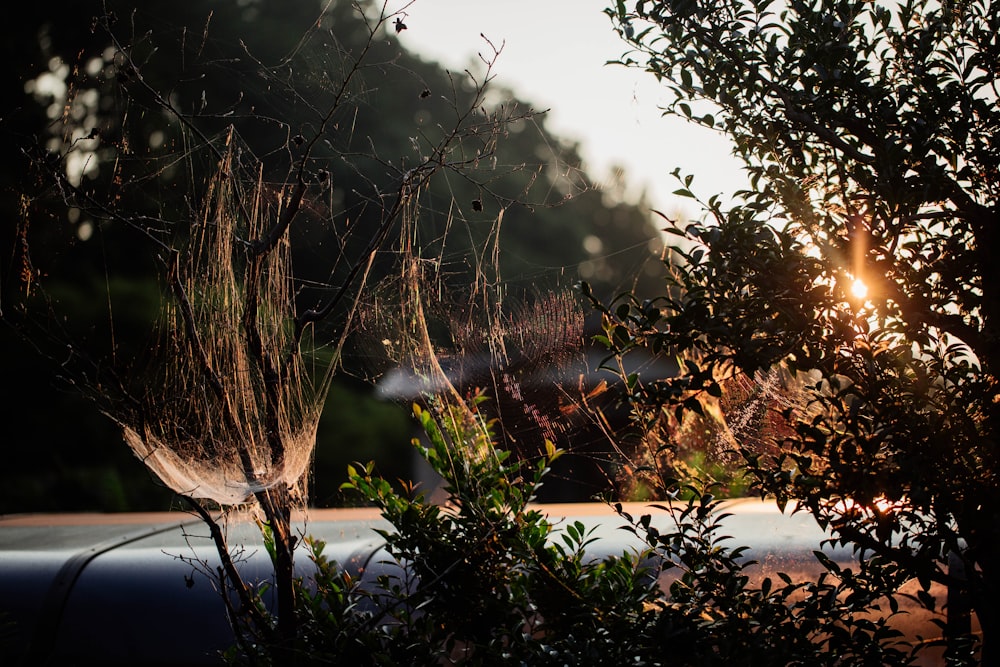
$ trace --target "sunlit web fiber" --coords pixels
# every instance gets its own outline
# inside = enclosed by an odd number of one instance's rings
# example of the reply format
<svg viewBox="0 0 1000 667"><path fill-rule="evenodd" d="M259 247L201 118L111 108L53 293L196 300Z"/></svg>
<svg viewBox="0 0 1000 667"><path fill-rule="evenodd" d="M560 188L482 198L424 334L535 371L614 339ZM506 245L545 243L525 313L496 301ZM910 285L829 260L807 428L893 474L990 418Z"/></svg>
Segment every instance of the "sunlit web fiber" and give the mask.
<svg viewBox="0 0 1000 667"><path fill-rule="evenodd" d="M711 441L711 453L723 460L740 446L745 449L760 451L772 430L769 426L768 417L788 408L797 406L779 368L772 368L757 372L751 377L741 373L727 380L723 397L717 401L706 401L705 411L720 426L719 431Z"/></svg>
<svg viewBox="0 0 1000 667"><path fill-rule="evenodd" d="M180 494L227 504L246 503L255 492L280 485L298 489L311 458L320 414L329 385L330 370L310 370L296 343L288 234L264 257L259 279L253 280L247 240L258 238L282 213L282 197L267 198L260 176L245 178L241 157L252 167L256 163L230 134L224 148L224 156L208 184L199 219L192 225L188 246L176 255L174 298L166 300L161 346L154 354L154 373L138 409L125 415L111 415L123 425L126 443L165 484Z"/></svg>
<svg viewBox="0 0 1000 667"><path fill-rule="evenodd" d="M430 259L421 257L418 242L403 242L398 280L383 282L363 311L360 338L376 373L384 374L379 384L381 396L397 400L420 400L448 418L459 415L479 433L486 426L484 414L497 418L491 423L493 434L503 447L531 456L544 452L544 440L556 441L567 425L559 401L569 395L560 382L571 375L574 388L584 367L581 349L583 338L583 314L575 295L565 290L539 294L506 308L501 293L479 265L473 278L460 288L448 283L440 256ZM467 443L453 443L475 458L491 455L490 438L474 438ZM404 217L404 239L419 239L417 208L411 208ZM480 390L487 399L478 411L469 406L468 398Z"/></svg>
<svg viewBox="0 0 1000 667"><path fill-rule="evenodd" d="M804 388L807 378L774 366L750 376L740 372L720 379L722 394L718 399L701 394L702 414L687 410L679 420L673 410L655 410L659 417L644 434L644 446L636 452L635 461L639 469L644 467L669 477L712 479L714 475L737 474L744 457L740 453L753 453L761 456L777 454L783 441L791 434L793 420L807 419L815 411ZM649 482L644 473L638 476Z"/></svg>

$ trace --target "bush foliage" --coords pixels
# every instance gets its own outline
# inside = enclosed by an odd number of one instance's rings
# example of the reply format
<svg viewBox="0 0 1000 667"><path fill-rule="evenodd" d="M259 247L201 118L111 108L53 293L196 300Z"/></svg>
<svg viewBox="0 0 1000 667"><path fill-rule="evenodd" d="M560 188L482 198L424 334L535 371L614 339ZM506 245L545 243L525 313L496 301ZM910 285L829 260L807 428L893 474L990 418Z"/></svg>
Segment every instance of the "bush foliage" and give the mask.
<svg viewBox="0 0 1000 667"><path fill-rule="evenodd" d="M373 575L351 575L323 556L323 543L309 542L315 573L297 580L300 635L294 644L274 644L249 635L229 657L238 664L317 664L402 665L424 664L629 665L903 665L912 657L911 650L890 623L897 610L893 593L900 582L898 570L889 564L867 561L856 572L820 555L828 569L816 581L795 581L781 573L774 579L753 577L754 563L744 556L745 548L726 545L718 499L703 490L674 488L674 497L687 491L689 500L652 505L650 513L634 517L617 504L623 528L636 538L636 548L608 558L594 555L597 539L583 522L555 523L530 502L560 451L554 448L538 466L512 462L504 450L482 457L463 455L491 436L485 422L415 408L428 437L413 444L446 482L448 498L444 505L429 503L417 488L400 492L369 465L352 467L345 487L377 506L393 528L381 532L386 544L365 566Z"/></svg>

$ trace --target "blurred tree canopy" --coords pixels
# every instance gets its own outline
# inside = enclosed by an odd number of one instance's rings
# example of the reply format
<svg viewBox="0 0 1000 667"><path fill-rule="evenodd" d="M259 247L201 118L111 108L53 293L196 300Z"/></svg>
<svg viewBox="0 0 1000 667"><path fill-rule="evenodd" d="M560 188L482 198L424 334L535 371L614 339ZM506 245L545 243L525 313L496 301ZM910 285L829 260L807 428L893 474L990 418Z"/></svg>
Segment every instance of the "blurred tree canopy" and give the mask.
<svg viewBox="0 0 1000 667"><path fill-rule="evenodd" d="M122 205L180 219L191 212L181 175L167 160L186 138L150 105L140 106L117 92L124 83L169 91L169 104L198 120L204 138L223 133L235 117L243 121L242 139L256 155L271 155L276 172L292 163L301 136L315 129L316 111L341 92L330 86L331 69L344 66L339 54L371 48L349 103L331 121L335 129L324 168L309 177L326 184L331 205L344 212L334 224L297 227L294 261L304 303L344 277L366 248L365 230L377 224L378 207L370 206L455 116L457 105L472 95L464 79L405 51L390 34L371 42L354 2L332 2L321 15L320 4L208 0L192 3L65 3L56 14L47 8L26 5L17 29L5 42L4 105L0 137L9 159L3 162L3 223L2 328L6 391L4 439L10 458L0 475L0 511L164 508L171 495L157 492L141 464L122 445L119 429L79 396L62 370L69 339L86 347L94 364L143 355L159 312L162 287L148 272L154 250L127 231L52 202L59 195L32 171L51 152L72 148L79 157L69 177L98 192L115 173L145 179ZM493 97L526 113L496 146L497 180L477 183L453 176L429 193L422 242L427 253L440 256L438 271L459 290L481 266L468 266L466 258L498 232L498 276L511 292L535 293L586 279L608 298L625 289L652 290L656 271L635 271L656 255L659 238L642 203L630 204L600 191L586 178L576 146L549 133L543 119L509 91L493 88ZM320 504L334 503L346 462L376 457L387 476L405 476L411 426L406 412L370 398L364 359L345 359L345 366L359 381L342 380L331 394L320 435L313 497ZM27 341L18 332L25 316L17 307L23 285L43 280L47 299L33 307L34 335ZM295 53L308 66L291 68L287 56L303 46L302 35L313 29L329 32L335 53ZM111 32L127 36L131 57L142 63L141 70L124 67L96 18L107 13L116 19ZM115 154L130 164L109 169L104 144L129 148Z"/></svg>

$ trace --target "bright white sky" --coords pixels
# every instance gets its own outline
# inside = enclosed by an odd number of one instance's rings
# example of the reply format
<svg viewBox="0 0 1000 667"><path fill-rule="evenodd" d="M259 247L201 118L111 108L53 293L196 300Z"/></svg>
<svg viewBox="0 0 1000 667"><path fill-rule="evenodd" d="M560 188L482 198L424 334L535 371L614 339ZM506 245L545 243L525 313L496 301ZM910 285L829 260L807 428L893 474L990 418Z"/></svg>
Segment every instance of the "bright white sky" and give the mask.
<svg viewBox="0 0 1000 667"><path fill-rule="evenodd" d="M605 63L619 57L627 48L602 10L614 0L417 0L406 9L405 29L399 39L409 48L458 72L468 67L478 52L491 53L480 32L503 51L495 66L496 82L511 88L536 109L549 109L547 126L559 135L578 141L589 172L599 179L604 179L613 165L625 166L633 195L645 188L652 206L671 215L680 210L692 215L698 211L670 193L680 186L669 174L676 168L695 175L693 190L704 198L717 193L729 194L747 184L726 138L677 119L661 117L659 109L667 94L650 74Z"/></svg>

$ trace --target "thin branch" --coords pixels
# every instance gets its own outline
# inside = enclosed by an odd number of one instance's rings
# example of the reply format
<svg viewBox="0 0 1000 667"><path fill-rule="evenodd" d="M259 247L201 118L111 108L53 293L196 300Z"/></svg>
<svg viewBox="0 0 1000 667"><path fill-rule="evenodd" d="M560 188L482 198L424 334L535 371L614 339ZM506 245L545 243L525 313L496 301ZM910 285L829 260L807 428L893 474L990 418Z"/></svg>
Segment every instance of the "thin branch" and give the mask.
<svg viewBox="0 0 1000 667"><path fill-rule="evenodd" d="M218 523L205 508L191 497L181 494L180 498L188 504L199 516L209 529L211 538L219 555L222 566L230 583L229 587L235 591L240 601L243 611L251 620L254 627L268 639L272 629L270 622L265 617L232 559L225 537ZM227 587L223 586L223 596Z"/></svg>

